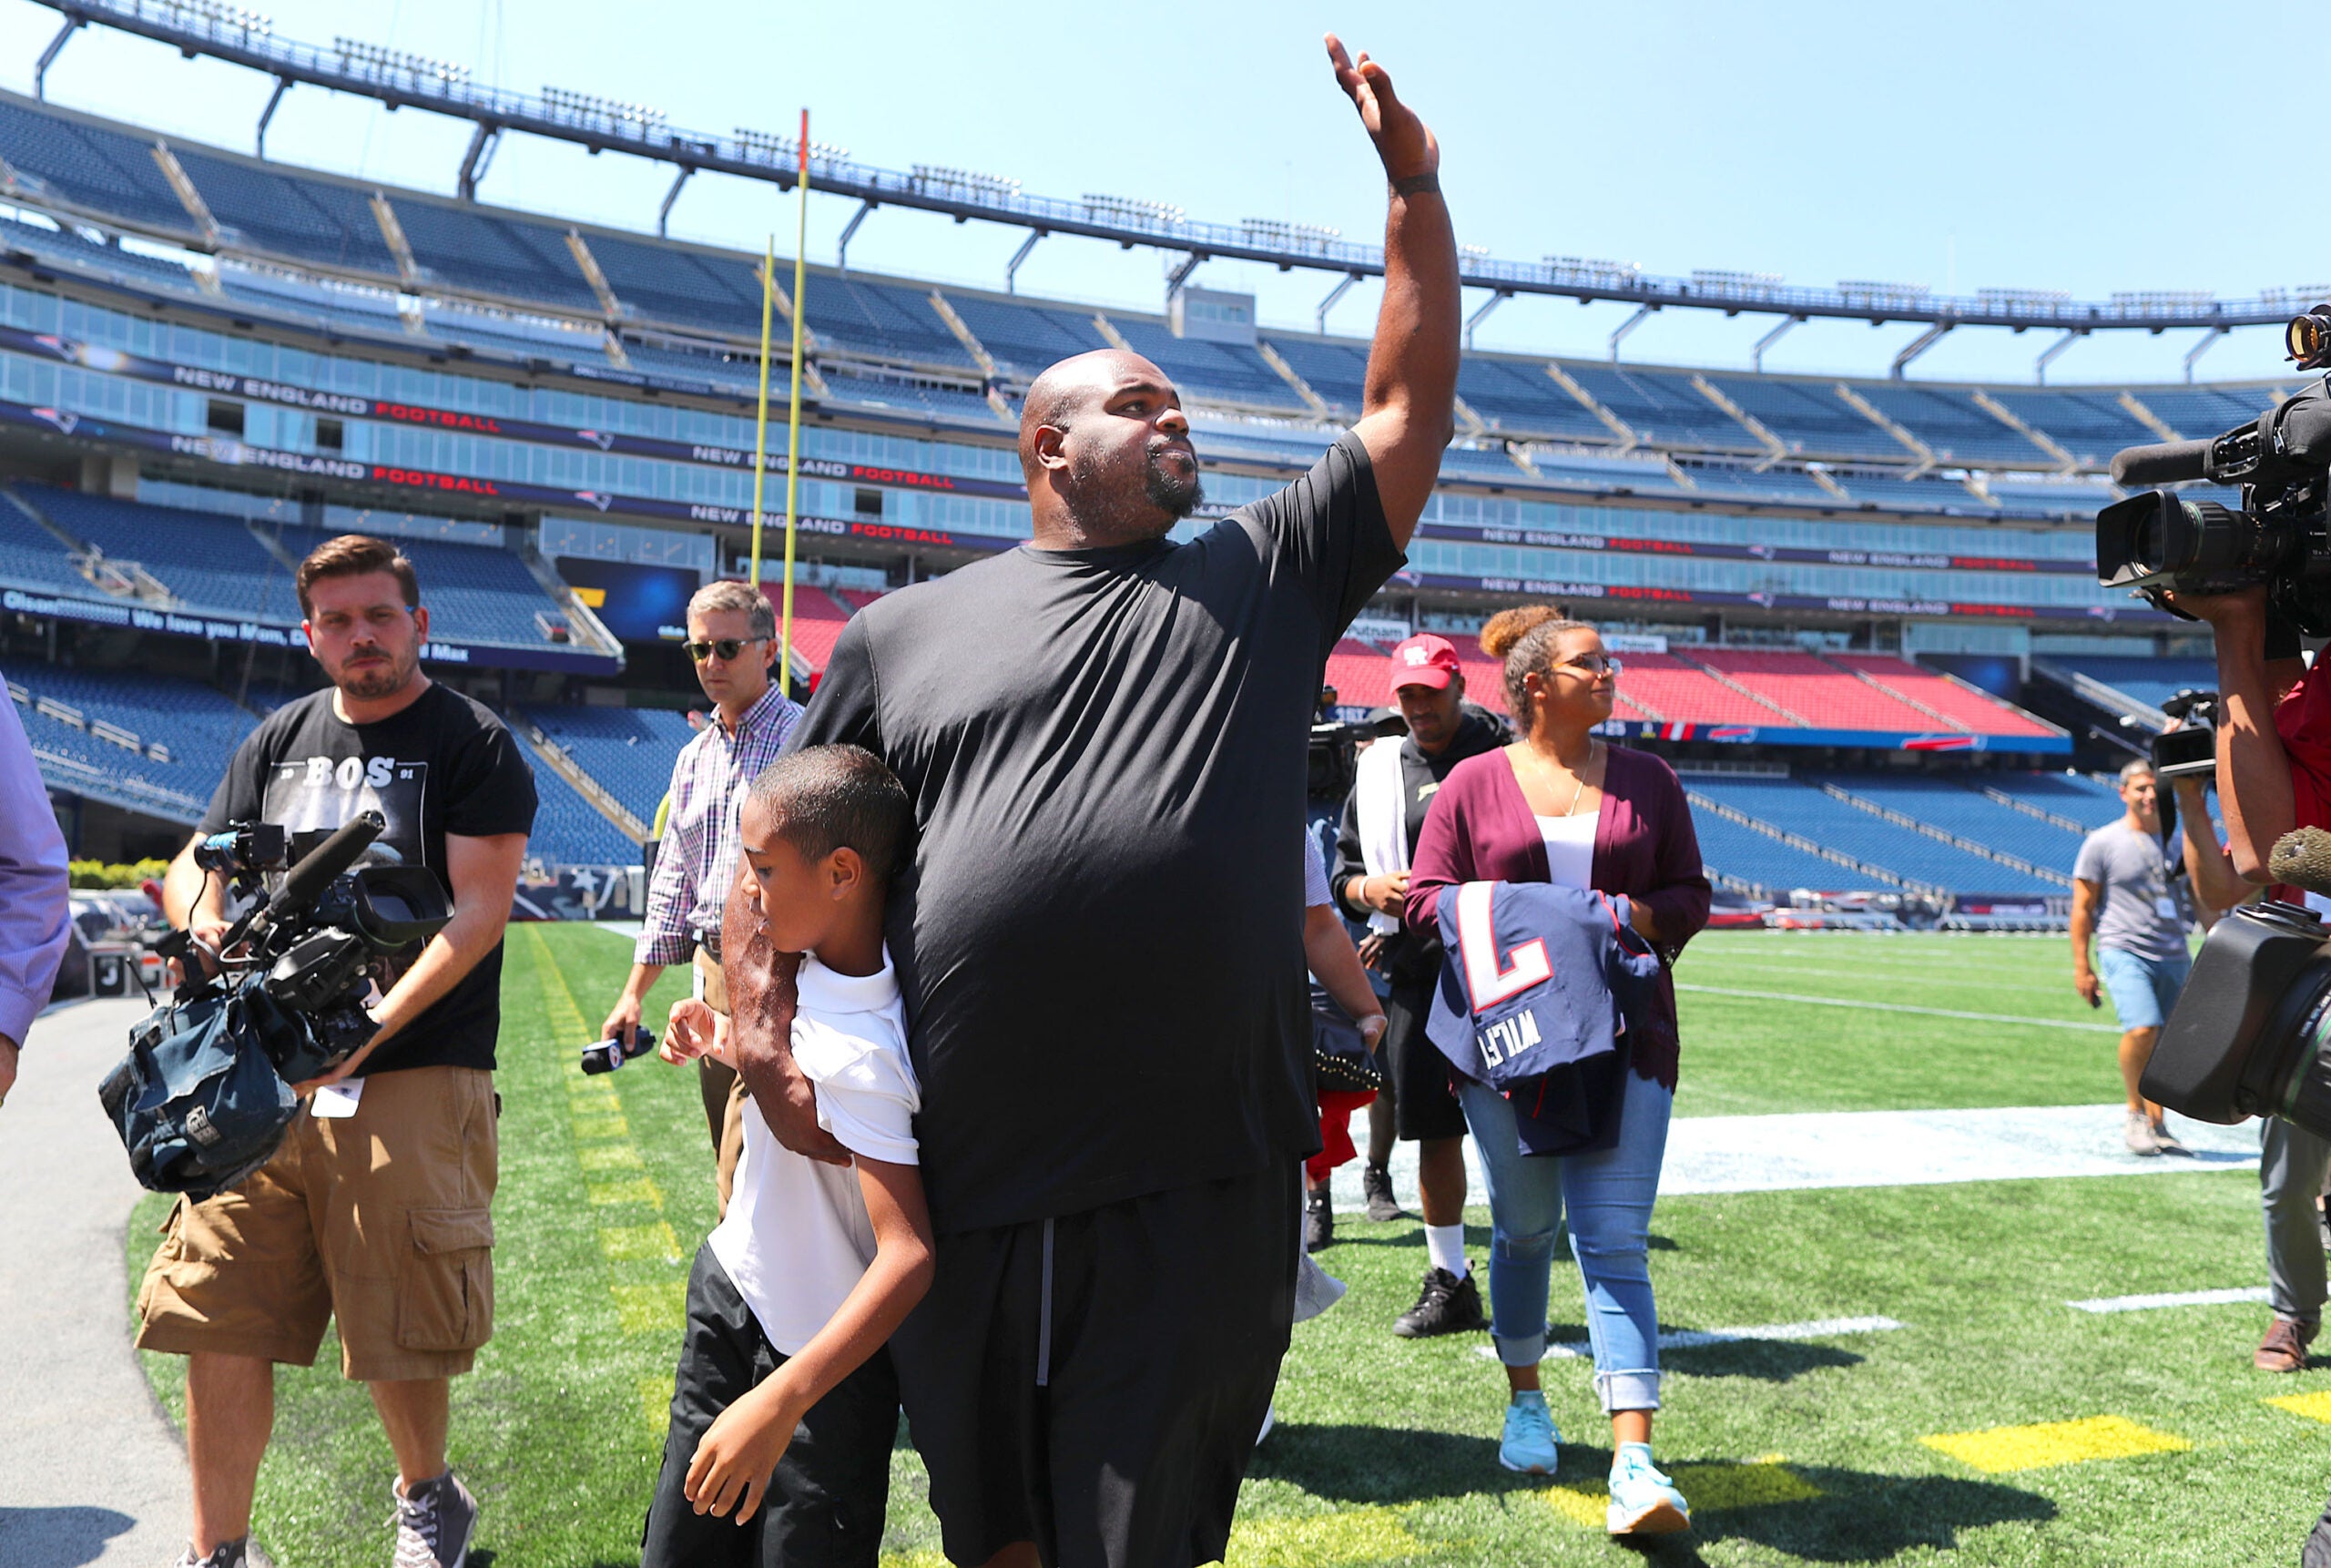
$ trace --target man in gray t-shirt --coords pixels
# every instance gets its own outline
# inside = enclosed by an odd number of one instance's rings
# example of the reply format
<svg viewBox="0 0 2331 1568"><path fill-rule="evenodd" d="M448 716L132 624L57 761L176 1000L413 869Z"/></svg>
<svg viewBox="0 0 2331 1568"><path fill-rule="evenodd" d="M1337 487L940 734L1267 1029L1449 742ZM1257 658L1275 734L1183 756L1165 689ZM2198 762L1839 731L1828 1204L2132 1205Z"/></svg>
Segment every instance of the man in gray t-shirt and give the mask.
<svg viewBox="0 0 2331 1568"><path fill-rule="evenodd" d="M2101 1006L2099 979L2111 994L2122 1033L2118 1055L2129 1108L2124 1137L2131 1152L2145 1156L2189 1152L2164 1129L2162 1108L2141 1098L2139 1082L2153 1045L2188 974L2187 936L2194 911L2179 851L2165 850L2162 836L2155 777L2150 764L2140 759L2122 769L2120 793L2126 809L2123 818L2088 835L2077 857L2071 925L2075 987L2092 1007ZM2089 957L2092 933L2100 948L2094 969Z"/></svg>

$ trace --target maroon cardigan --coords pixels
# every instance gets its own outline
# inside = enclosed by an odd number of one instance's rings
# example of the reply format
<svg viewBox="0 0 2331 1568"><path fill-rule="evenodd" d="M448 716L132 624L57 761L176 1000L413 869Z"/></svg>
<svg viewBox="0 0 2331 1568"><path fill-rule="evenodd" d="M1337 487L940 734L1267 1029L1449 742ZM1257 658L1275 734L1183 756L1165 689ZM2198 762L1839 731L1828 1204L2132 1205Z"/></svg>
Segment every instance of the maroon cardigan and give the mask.
<svg viewBox="0 0 2331 1568"><path fill-rule="evenodd" d="M1659 948L1670 962L1708 920L1711 896L1685 793L1669 765L1650 753L1610 745L1591 871L1593 888L1642 902L1651 910L1661 935ZM1432 800L1414 854L1404 916L1413 929L1437 932L1436 902L1440 889L1469 881L1545 882L1552 879L1543 840L1503 748L1462 760L1450 772ZM1642 1020L1632 1040L1634 1071L1673 1090L1677 1084L1678 1048L1675 1003L1671 977L1662 971L1651 1017Z"/></svg>

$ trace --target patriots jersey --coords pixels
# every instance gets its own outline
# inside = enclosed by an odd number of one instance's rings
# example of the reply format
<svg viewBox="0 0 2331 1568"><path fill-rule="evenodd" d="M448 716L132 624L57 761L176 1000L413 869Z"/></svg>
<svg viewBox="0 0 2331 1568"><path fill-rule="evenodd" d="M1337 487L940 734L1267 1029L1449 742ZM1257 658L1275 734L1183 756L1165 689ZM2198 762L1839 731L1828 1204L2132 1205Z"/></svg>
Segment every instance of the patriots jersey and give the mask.
<svg viewBox="0 0 2331 1568"><path fill-rule="evenodd" d="M1659 959L1629 923L1629 902L1625 897L1542 883L1476 881L1442 889L1435 906L1446 954L1427 1025L1428 1035L1461 1074L1501 1090L1614 1053L1624 1030L1624 1013L1642 1000L1659 972Z"/></svg>

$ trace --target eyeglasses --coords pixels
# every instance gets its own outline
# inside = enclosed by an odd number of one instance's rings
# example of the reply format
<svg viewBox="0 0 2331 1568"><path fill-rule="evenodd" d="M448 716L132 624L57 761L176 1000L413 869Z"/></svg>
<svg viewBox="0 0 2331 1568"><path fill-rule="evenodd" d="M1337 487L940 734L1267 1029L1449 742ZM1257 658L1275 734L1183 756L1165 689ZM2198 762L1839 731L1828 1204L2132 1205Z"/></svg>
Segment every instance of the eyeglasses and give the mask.
<svg viewBox="0 0 2331 1568"><path fill-rule="evenodd" d="M689 641L682 646L695 663L702 664L717 654L724 661L734 660L745 647L768 642L769 636L755 636L747 638L723 638L707 641Z"/></svg>
<svg viewBox="0 0 2331 1568"><path fill-rule="evenodd" d="M1589 654L1563 661L1557 668L1594 677L1606 672L1613 676L1620 674L1624 667L1620 658L1607 655Z"/></svg>

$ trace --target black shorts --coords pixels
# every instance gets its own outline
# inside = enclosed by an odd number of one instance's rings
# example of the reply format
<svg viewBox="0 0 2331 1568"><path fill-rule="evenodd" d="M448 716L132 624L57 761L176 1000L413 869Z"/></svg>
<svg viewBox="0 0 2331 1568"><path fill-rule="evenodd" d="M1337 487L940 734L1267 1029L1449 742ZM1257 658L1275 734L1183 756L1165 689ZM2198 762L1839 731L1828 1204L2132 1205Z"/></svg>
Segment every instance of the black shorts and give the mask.
<svg viewBox="0 0 2331 1568"><path fill-rule="evenodd" d="M1397 1137L1405 1141L1432 1140L1464 1136L1469 1129L1454 1089L1449 1060L1429 1038L1426 1030L1431 998L1430 986L1393 985L1384 1003L1387 1020L1383 1048L1389 1058Z"/></svg>
<svg viewBox="0 0 2331 1568"><path fill-rule="evenodd" d="M877 1568L885 1522L891 1458L898 1430L897 1379L886 1352L878 1352L809 1410L779 1462L759 1510L746 1522L696 1512L685 1495L686 1474L699 1441L719 1413L783 1363L707 1243L699 1248L688 1284L686 1324L662 1467L642 1536L643 1568Z"/></svg>
<svg viewBox="0 0 2331 1568"><path fill-rule="evenodd" d="M913 1441L923 1459L948 1559L981 1564L1014 1542L1034 1541L1044 1563L1088 1568L1186 1568L1218 1561L1226 1551L1240 1482L1261 1429L1288 1339L1299 1241L1298 1161L1292 1155L1257 1174L1152 1194L1068 1217L940 1236L932 1289L891 1340Z"/></svg>

